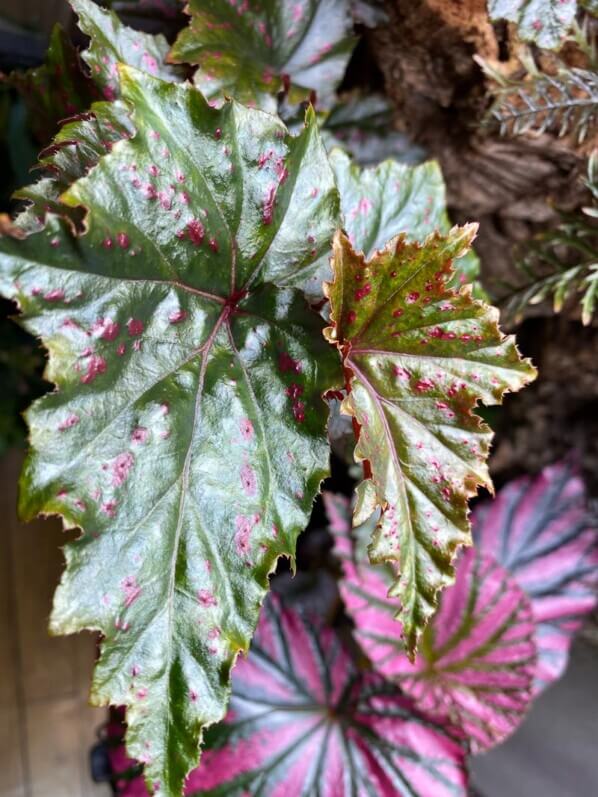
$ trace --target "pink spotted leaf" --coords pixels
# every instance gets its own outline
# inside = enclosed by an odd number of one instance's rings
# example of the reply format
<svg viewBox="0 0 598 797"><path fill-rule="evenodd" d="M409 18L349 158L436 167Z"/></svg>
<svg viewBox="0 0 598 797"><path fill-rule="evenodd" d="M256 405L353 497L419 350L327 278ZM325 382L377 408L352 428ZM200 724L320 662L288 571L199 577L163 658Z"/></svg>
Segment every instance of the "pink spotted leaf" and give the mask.
<svg viewBox="0 0 598 797"><path fill-rule="evenodd" d="M348 0L265 0L259 3L254 0L227 2L220 0L190 0L187 11L191 16L190 25L181 32L170 54L171 62L200 65L193 80L209 99L221 100L223 96L232 96L240 101L272 111L276 110L276 95L285 88L291 103L306 100L315 92L319 103L329 101L342 78L355 43Z"/></svg>
<svg viewBox="0 0 598 797"><path fill-rule="evenodd" d="M524 41L534 42L538 47L548 49L558 49L564 42L575 21L578 5L577 0L488 0L488 8L492 21L507 20L516 24L519 37Z"/></svg>
<svg viewBox="0 0 598 797"><path fill-rule="evenodd" d="M518 585L493 558L469 549L461 555L457 568L456 582L442 594L438 612L424 631L418 655L413 663L409 661L387 593L394 577L393 567L375 568L368 562L366 546L372 524L351 531L348 500L340 496L324 494L337 554L342 561L343 577L339 585L347 610L355 623L357 639L377 670L400 685L401 689L410 696L421 711L445 721L459 733L474 753L485 750L502 741L516 729L530 704L536 662L535 627L530 603Z"/></svg>
<svg viewBox="0 0 598 797"><path fill-rule="evenodd" d="M104 635L91 693L93 704L128 705L128 749L144 762L147 780L157 796L178 797L186 774L197 764L202 729L224 717L229 688L229 674L238 653L248 648L271 572L280 556L294 557L297 536L307 524L313 500L330 465L323 392L343 380L337 355L322 337L322 322L292 285L301 285L316 256L327 250L338 219L338 195L312 113L300 135L292 137L276 117L229 102L216 111L193 86L171 84L130 68L120 68L121 99L131 108L135 136L121 140L59 198L68 207L85 209L83 230L50 213L42 231L0 238L0 289L20 306L24 326L43 341L50 354L46 377L57 386L27 413L32 449L21 480L20 511L24 518L56 513L83 532L66 547L67 568L55 597L50 627L55 634L95 629ZM263 152L275 153L267 166L262 163Z"/></svg>
<svg viewBox="0 0 598 797"><path fill-rule="evenodd" d="M167 81L178 82L183 80L184 74L180 67L165 63L169 47L167 40L163 35L143 33L124 25L113 11L102 8L92 0L68 0L77 15L79 28L91 39L88 49L83 52L82 57L88 65L93 79L107 100L117 99L120 95L118 64L125 64Z"/></svg>
<svg viewBox="0 0 598 797"><path fill-rule="evenodd" d="M598 579L598 521L588 513L585 488L580 474L572 462L566 461L545 468L536 478L528 476L513 480L500 490L495 500L477 507L472 517L475 544L484 552L490 552L513 577L530 598L537 629L538 663L534 687L538 693L564 672L572 638L597 603Z"/></svg>
<svg viewBox="0 0 598 797"><path fill-rule="evenodd" d="M372 563L392 563L398 571L388 593L399 601L398 613L410 657L415 655L418 638L437 607L437 592L454 582L453 561L459 546L471 544L467 502L480 485L491 486L486 461L492 432L473 411L478 402L498 404L506 391L517 390L535 377L531 363L521 359L512 337L504 337L497 326L498 310L472 298L470 288L451 289L452 261L467 252L475 233L475 224L428 237L423 244L411 242L402 234L369 259L355 252L345 234L337 233L333 253L334 281L328 285L332 324L326 331L329 340L339 347L347 376L347 395L342 410L353 418L359 434L354 457L364 463L366 477L357 489L356 514L361 520L378 507L382 510L369 550Z"/></svg>

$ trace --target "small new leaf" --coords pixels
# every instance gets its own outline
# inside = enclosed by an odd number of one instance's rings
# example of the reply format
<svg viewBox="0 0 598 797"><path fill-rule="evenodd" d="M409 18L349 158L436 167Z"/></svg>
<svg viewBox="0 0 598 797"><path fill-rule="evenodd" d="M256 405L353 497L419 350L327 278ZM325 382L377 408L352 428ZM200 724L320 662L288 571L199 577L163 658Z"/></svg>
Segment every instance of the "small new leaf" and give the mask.
<svg viewBox="0 0 598 797"><path fill-rule="evenodd" d="M358 488L356 515L363 517L378 505L383 511L369 550L372 563L393 562L398 574L389 594L400 601L399 617L409 655L414 656L419 635L437 607L436 592L454 582L452 561L459 546L471 544L467 502L480 485L491 487L486 462L492 431L472 411L478 402L499 404L505 391L517 390L536 376L530 362L521 360L513 339L504 337L497 326L498 310L472 298L470 288L454 291L446 285L453 275L452 261L466 252L476 232L474 224L429 237L423 245L408 242L402 234L368 260L354 251L344 233L337 234L333 251L334 281L328 285L332 326L325 331L329 340L339 346L348 378L348 394L342 410L353 417L359 429L355 458L365 463L367 477Z"/></svg>
<svg viewBox="0 0 598 797"><path fill-rule="evenodd" d="M342 78L355 43L348 0L266 0L260 4L243 0L233 4L217 0L190 0L188 8L191 18L189 27L181 32L169 56L173 63L189 63L199 65L194 81L207 98L221 99L225 94L245 103L272 111L276 109L276 94L286 88L291 102L298 102L317 92L319 103L329 101Z"/></svg>
<svg viewBox="0 0 598 797"><path fill-rule="evenodd" d="M92 689L93 703L128 705L128 748L145 765L146 779L156 794L178 797L186 774L196 764L202 728L224 717L230 671L238 653L247 649L278 556L294 557L296 538L308 521L314 496L328 471L327 411L320 395L340 378L338 357L323 339L320 317L310 312L300 292L286 286L301 281L317 256L328 250L338 216L338 196L312 114L298 137L291 137L277 118L230 102L214 111L194 87L173 85L125 67L119 81L124 101L133 108L134 139L120 141L61 197L69 207L85 207L85 234L74 234L71 224L51 215L41 233L0 240L2 293L18 302L28 331L41 338L50 353L47 376L57 387L28 412L32 449L21 480L20 511L26 519L41 513L62 515L67 525L81 527L82 535L66 547L67 568L56 596L51 623L54 633L72 633L87 628L101 631L104 639Z"/></svg>

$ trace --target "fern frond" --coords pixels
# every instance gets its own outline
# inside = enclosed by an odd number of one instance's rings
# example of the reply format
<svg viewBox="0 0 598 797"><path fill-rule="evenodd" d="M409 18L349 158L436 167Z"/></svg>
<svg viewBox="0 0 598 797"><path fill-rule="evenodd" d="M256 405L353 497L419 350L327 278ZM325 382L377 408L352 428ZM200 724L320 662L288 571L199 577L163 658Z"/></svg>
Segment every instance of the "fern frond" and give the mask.
<svg viewBox="0 0 598 797"><path fill-rule="evenodd" d="M560 312L567 301L576 295L580 298L583 325L591 324L598 302L598 150L590 158L588 164L588 176L585 182L593 197L592 206L583 208L578 214L562 215L560 223L554 228L543 233L528 243L516 265L523 278L518 284L505 285L507 292L500 302L506 315L519 321L529 306L538 304L551 298L555 312Z"/></svg>
<svg viewBox="0 0 598 797"><path fill-rule="evenodd" d="M495 101L490 110L486 121L498 123L501 135L519 135L532 132L538 135L548 131L555 131L561 137L572 133L578 143L582 143L598 124L598 73L583 69L562 67L555 76L536 71L527 74L524 79L517 81L505 81L495 92Z"/></svg>

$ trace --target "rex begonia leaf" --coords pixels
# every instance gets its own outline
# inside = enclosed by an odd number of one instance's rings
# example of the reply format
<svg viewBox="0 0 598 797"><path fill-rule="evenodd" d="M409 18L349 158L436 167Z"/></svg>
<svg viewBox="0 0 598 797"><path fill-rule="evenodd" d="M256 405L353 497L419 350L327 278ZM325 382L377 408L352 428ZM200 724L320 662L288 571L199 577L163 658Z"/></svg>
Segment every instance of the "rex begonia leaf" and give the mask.
<svg viewBox="0 0 598 797"><path fill-rule="evenodd" d="M394 562L399 572L389 594L400 600L400 618L409 655L414 655L419 635L436 608L436 592L454 582L452 560L459 546L471 544L467 499L476 493L478 485L491 486L486 461L492 432L472 411L478 402L499 404L505 391L519 389L535 376L530 362L521 360L513 338L504 338L498 327L498 310L472 298L469 285L457 292L446 285L453 275L452 261L467 251L475 233L475 224L429 237L423 245L408 242L402 234L369 259L355 252L343 232L336 235L333 251L334 281L327 286L332 326L325 331L329 340L340 348L347 377L348 395L341 408L353 418L358 431L355 459L365 462L366 479L358 486L357 518L365 517L378 507L383 510L370 547L370 558L373 563Z"/></svg>
<svg viewBox="0 0 598 797"><path fill-rule="evenodd" d="M221 719L225 711L229 673L238 652L247 649L277 557L294 555L296 538L307 523L315 493L328 470L327 411L320 394L341 378L338 358L322 337L320 318L311 313L299 291L284 286L299 280L316 255L328 249L338 214L338 196L312 114L300 136L291 137L277 118L230 102L215 111L192 85L177 86L125 67L121 75L122 99L133 107L134 139L121 141L61 197L65 204L87 208L85 235L74 236L70 224L50 216L43 231L19 240L4 238L0 246L2 291L20 305L27 330L42 338L50 354L47 376L58 388L35 404L28 415L32 449L22 476L20 510L23 517L56 513L83 533L66 547L67 569L56 595L51 625L55 634L97 629L105 636L92 687L92 702L128 705L130 754L145 762L147 778L157 795L178 795L186 773L196 764L202 727Z"/></svg>
<svg viewBox="0 0 598 797"><path fill-rule="evenodd" d="M446 207L446 189L439 163L433 160L414 166L389 159L374 167L362 168L353 162L347 154L338 149L331 152L330 159L339 190L345 230L354 249L370 256L377 250L383 248L390 239L401 233L405 233L408 240L422 242L436 230L447 234L451 227ZM462 282L474 279L479 272L479 261L474 251L470 249L459 261L456 267Z"/></svg>
<svg viewBox="0 0 598 797"><path fill-rule="evenodd" d="M386 595L394 577L393 567L375 568L368 562L367 545L370 529L367 524L351 532L349 502L341 496L324 494L336 551L342 561L344 577L339 586L348 612L355 622L357 639L377 670L400 685L422 712L450 723L467 741L473 753L485 750L500 742L517 728L530 702L536 663L535 626L529 601L512 577L489 556L468 548L459 559L455 584L442 594L439 610L425 630L417 658L412 664L406 655L397 624L393 618L394 608Z"/></svg>
<svg viewBox="0 0 598 797"><path fill-rule="evenodd" d="M39 168L47 173L35 183L15 192L14 197L27 202L27 206L14 223L29 233L43 227L47 214L52 213L67 216L77 223L81 220L83 213L82 208L71 208L60 202L60 197L72 183L85 175L116 142L133 134L133 129L126 107L121 101L111 103L103 102L94 103L89 111L66 123L54 139L53 144L40 154Z"/></svg>
<svg viewBox="0 0 598 797"><path fill-rule="evenodd" d="M123 24L114 12L100 7L92 0L68 0L78 17L78 26L91 39L89 48L82 53L82 57L89 66L93 80L101 89L106 99L113 100L120 96L118 64L125 64L167 81L178 82L183 79L184 74L180 67L165 63L169 45L164 35L142 33Z"/></svg>
<svg viewBox="0 0 598 797"><path fill-rule="evenodd" d="M477 507L471 518L475 544L483 551L491 553L511 574L530 598L537 627L538 665L534 687L538 693L561 675L565 670L572 638L582 625L584 617L596 607L598 579L598 522L588 514L584 483L572 462L562 462L545 468L537 477L526 476L512 481L500 490L495 500Z"/></svg>
<svg viewBox="0 0 598 797"><path fill-rule="evenodd" d="M45 61L42 65L23 72L15 71L8 78L9 85L13 86L23 98L34 137L42 145L47 145L55 134L60 121L86 110L92 102L100 97L97 87L84 73L76 50L61 26L57 24L53 28Z"/></svg>
<svg viewBox="0 0 598 797"><path fill-rule="evenodd" d="M522 40L533 42L544 49L556 49L560 46L573 24L577 11L577 0L488 0L488 5L490 16L493 21L506 20L516 23L519 36Z"/></svg>
<svg viewBox="0 0 598 797"><path fill-rule="evenodd" d="M347 797L439 797L467 794L463 747L438 723L418 713L408 699L378 674L358 672L344 645L333 630L268 598L248 658L237 665L233 675L233 688L229 713L224 723L209 732L201 766L190 776L185 793L191 797L241 797L245 795ZM139 795L135 781L121 790L122 797Z"/></svg>
<svg viewBox="0 0 598 797"><path fill-rule="evenodd" d="M276 105L276 94L287 86L291 101L307 99L312 91L317 93L319 103L327 101L343 78L347 64L356 41L353 35L348 0L230 0L190 0L188 7L191 18L189 26L180 33L169 57L173 62L200 65L194 80L206 97L218 99L226 95L274 112Z"/></svg>

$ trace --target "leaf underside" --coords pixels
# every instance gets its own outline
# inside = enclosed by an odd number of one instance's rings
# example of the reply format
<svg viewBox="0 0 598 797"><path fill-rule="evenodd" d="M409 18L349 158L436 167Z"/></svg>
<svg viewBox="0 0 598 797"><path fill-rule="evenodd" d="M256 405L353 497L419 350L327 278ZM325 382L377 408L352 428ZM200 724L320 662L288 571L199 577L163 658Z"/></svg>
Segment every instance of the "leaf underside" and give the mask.
<svg viewBox="0 0 598 797"><path fill-rule="evenodd" d="M50 353L47 376L58 388L35 404L28 414L32 449L21 480L21 515L61 514L67 525L83 529L80 538L66 547L67 568L55 598L51 625L55 634L97 629L105 636L92 688L93 703L128 705L128 750L145 764L147 780L156 794L178 795L186 773L196 764L202 728L223 718L230 671L238 652L247 649L277 557L294 555L296 538L308 521L313 499L328 470L327 413L320 394L340 380L338 357L321 335L321 322L291 285L302 283L318 256L328 249L338 215L338 198L312 114L301 135L293 139L275 117L230 102L214 111L194 88L163 82L131 69L121 69L120 85L124 101L133 108L134 139L121 141L61 197L65 206L86 208L85 235L75 235L69 223L50 215L44 230L21 240L0 240L2 292L19 303L27 330L41 338Z"/></svg>
<svg viewBox="0 0 598 797"><path fill-rule="evenodd" d="M476 508L472 520L475 544L483 552L492 553L529 596L537 628L538 662L534 688L537 694L562 675L566 667L572 638L580 628L584 619L596 606L598 579L598 522L588 514L584 484L575 465L570 462L562 462L546 468L536 478L524 477L510 482L498 494L495 500Z"/></svg>
<svg viewBox="0 0 598 797"><path fill-rule="evenodd" d="M288 81L290 101L295 102L307 99L312 91L317 93L319 104L329 102L342 78L355 43L347 0L277 0L226 2L219 0L190 0L188 8L191 18L189 26L180 33L169 56L172 62L200 65L193 80L207 98L221 99L225 95L270 111L276 110L276 95Z"/></svg>
<svg viewBox="0 0 598 797"><path fill-rule="evenodd" d="M525 41L530 41L545 49L558 49L574 22L577 10L577 0L488 0L488 5L490 16L493 21L506 20L516 23L520 38Z"/></svg>
<svg viewBox="0 0 598 797"><path fill-rule="evenodd" d="M304 618L269 598L264 608L249 657L238 664L233 675L233 689L229 714L224 723L209 732L202 764L190 777L185 791L191 797L239 797L246 795L321 795L325 797L408 797L444 797L467 794L463 749L439 724L419 714L397 688L375 673L360 674L336 634L311 617ZM135 781L122 797L139 795Z"/></svg>
<svg viewBox="0 0 598 797"><path fill-rule="evenodd" d="M328 339L339 346L348 377L348 394L342 410L353 417L360 431L354 457L366 463L366 478L357 489L356 522L361 522L379 506L383 511L369 550L373 563L393 562L398 576L389 593L400 600L400 614L407 652L413 656L419 635L436 608L436 592L454 582L452 560L459 546L471 544L467 502L480 485L491 487L486 461L491 437L490 429L472 411L478 402L497 404L505 392L519 389L535 376L533 366L520 358L513 339L503 337L497 325L498 311L472 298L468 287L457 292L446 286L453 276L451 262L466 251L475 233L475 226L452 230L447 236L433 235L421 246L400 236L369 260L354 252L345 234L336 235L333 259L334 281L328 285L332 326L327 329Z"/></svg>

